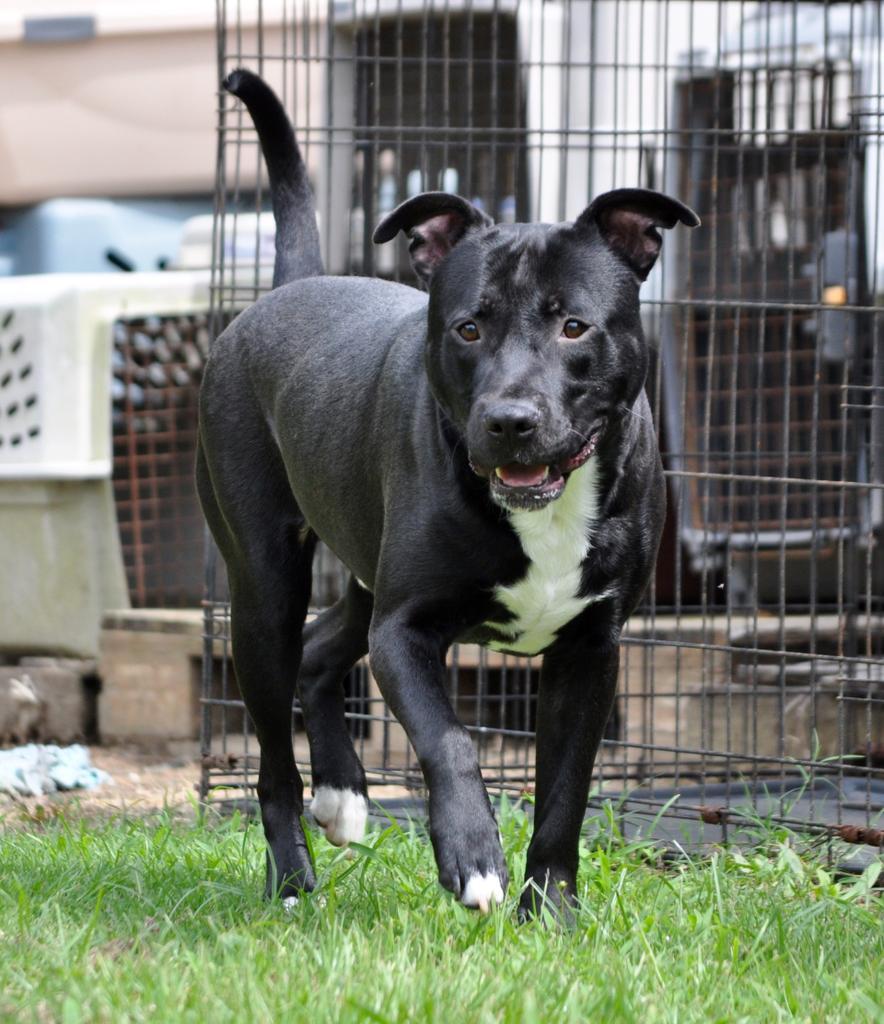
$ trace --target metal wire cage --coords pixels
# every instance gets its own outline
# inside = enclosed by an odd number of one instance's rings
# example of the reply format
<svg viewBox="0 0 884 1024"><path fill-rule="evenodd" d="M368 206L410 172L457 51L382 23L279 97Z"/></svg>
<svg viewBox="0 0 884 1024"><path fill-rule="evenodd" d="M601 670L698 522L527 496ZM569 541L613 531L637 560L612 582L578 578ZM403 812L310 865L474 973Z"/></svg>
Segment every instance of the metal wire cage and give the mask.
<svg viewBox="0 0 884 1024"><path fill-rule="evenodd" d="M884 118L882 12L879 3L611 2L580 0L302 0L256 3L217 2L219 79L240 64L258 71L279 91L294 122L316 193L324 257L329 273L375 275L413 283L404 245L374 248L369 235L377 219L408 195L434 187L461 193L501 220L570 220L601 190L635 185L664 189L696 208L705 223L697 233L673 232L642 294L645 330L657 357L648 384L669 483L670 511L655 578L624 636L617 706L598 763L591 803L610 798L637 820L666 808L666 820L693 819L717 828L762 815L826 835L881 846L884 775L884 347L881 340L884 227L879 218ZM269 286L273 236L260 152L248 115L220 91L212 324L217 328ZM530 794L538 659L519 659L463 646L450 652L450 699L474 736L489 787ZM202 731L203 794L218 786L239 794L252 791L258 753L232 672L223 570L211 546L208 555ZM418 792L423 782L409 745L362 664L346 681L348 718L371 785ZM320 548L313 591L318 610L340 591L343 572L331 553ZM309 760L296 704L292 724L300 768L309 778Z"/></svg>
<svg viewBox="0 0 884 1024"><path fill-rule="evenodd" d="M193 486L193 464L197 430L197 396L208 345L207 315L202 313L120 318L113 325L112 433L114 466L113 485L121 548L132 607L193 606L199 599L198 581L202 559L202 519Z"/></svg>

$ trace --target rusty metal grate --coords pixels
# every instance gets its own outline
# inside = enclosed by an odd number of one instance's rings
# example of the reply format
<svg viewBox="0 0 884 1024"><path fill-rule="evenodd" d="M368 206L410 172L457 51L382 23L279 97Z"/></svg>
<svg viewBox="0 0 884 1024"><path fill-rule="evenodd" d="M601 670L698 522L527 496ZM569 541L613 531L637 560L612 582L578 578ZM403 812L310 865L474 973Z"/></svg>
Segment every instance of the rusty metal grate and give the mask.
<svg viewBox="0 0 884 1024"><path fill-rule="evenodd" d="M861 246L866 222L862 188L862 139L851 122L850 102L858 72L850 62L820 60L810 65L752 67L689 76L674 87L681 128L692 131L692 145L676 154L676 180L704 214L704 237L693 245L688 270L691 305L670 312L674 321L667 357L684 371L683 381L670 376L670 421L685 440L679 455L681 468L694 473L683 497L685 527L692 532L695 547L712 554L726 546L810 548L812 535L829 547L848 534L870 501L870 492L845 494L838 481L863 479L863 451L870 434L869 408L845 404L845 394L863 372L876 326L871 315L840 313L838 304L856 306L869 303Z"/></svg>
<svg viewBox="0 0 884 1024"><path fill-rule="evenodd" d="M688 368L693 400L686 429L687 450L681 453L687 469L729 475L728 480L695 481L693 515L696 526L747 534L803 529L814 518L818 529L837 530L843 519L842 494L835 482L856 477L858 453L851 421L843 415L842 367L819 363L814 335L807 329L811 317L719 309L715 324L700 315L694 317L689 345ZM776 478L765 484L739 478L744 474L799 478L806 482L785 486ZM716 351L710 341L712 331L721 339L736 338L729 351Z"/></svg>
<svg viewBox="0 0 884 1024"><path fill-rule="evenodd" d="M208 329L206 313L116 320L113 329L112 425L113 433L113 484L122 554L133 607L181 607L197 605L203 596L194 583L200 580L203 557L203 523L193 480L194 455L196 448L198 395L204 362L208 352Z"/></svg>

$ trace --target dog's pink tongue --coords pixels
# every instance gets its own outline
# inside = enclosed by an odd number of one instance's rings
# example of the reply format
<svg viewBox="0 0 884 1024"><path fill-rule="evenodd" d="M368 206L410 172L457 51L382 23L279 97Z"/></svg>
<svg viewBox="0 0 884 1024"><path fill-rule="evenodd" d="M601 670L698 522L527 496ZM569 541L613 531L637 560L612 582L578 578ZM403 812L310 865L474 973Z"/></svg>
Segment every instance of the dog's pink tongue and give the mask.
<svg viewBox="0 0 884 1024"><path fill-rule="evenodd" d="M546 480L548 469L547 465L529 465L511 464L506 466L497 467L495 471L499 479L507 486L520 487L535 486Z"/></svg>

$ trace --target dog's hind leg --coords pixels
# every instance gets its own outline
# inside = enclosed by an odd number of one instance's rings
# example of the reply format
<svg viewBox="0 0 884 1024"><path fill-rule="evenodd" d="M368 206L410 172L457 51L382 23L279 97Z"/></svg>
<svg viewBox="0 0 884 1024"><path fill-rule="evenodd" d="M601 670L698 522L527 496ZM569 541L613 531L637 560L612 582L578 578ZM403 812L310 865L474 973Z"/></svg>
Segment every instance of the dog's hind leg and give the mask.
<svg viewBox="0 0 884 1024"><path fill-rule="evenodd" d="M265 836L269 845L266 893L287 899L315 887L315 879L300 819L303 812L303 783L295 764L292 740L292 708L302 649L302 633L310 595L314 535L304 529L303 519L280 471L270 462L262 476L254 476L245 487L234 471L236 464L224 461L227 451L212 466L200 447L197 460L197 483L204 512L227 563L231 602L232 651L237 680L259 742L261 754L257 787ZM227 447L235 454L242 434Z"/></svg>
<svg viewBox="0 0 884 1024"><path fill-rule="evenodd" d="M303 810L303 784L295 763L292 742L292 707L302 646L302 631L309 595L313 543L309 541L294 550L282 550L259 566L253 563L248 572L230 574L233 659L240 688L255 728L261 752L257 789L265 834L269 847L266 889L268 897L278 892L284 899L315 886L314 876L300 820Z"/></svg>
<svg viewBox="0 0 884 1024"><path fill-rule="evenodd" d="M310 745L313 776L313 799L310 809L331 843L339 846L361 839L365 829L368 808L365 774L346 728L343 683L345 675L368 650L367 636L373 607L372 597L351 576L346 592L340 600L306 625L304 632L304 650L298 682L298 690Z"/></svg>

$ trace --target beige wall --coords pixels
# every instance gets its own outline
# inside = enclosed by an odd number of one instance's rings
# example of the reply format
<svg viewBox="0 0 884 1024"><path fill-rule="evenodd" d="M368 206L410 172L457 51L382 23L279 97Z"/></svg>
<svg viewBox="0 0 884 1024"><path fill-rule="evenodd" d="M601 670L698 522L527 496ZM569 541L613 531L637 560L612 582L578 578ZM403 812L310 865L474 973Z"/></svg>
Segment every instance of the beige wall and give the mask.
<svg viewBox="0 0 884 1024"><path fill-rule="evenodd" d="M213 188L216 151L217 83L214 5L211 0L173 5L161 0L147 6L137 0L74 5L68 0L45 2L22 0L2 8L0 21L0 205L26 204L55 196L167 195L210 192ZM25 43L22 38L23 18L85 12L96 15L96 38L75 42ZM264 45L271 52L282 48L278 29L267 15L265 4ZM255 52L255 31L245 30L244 52Z"/></svg>

